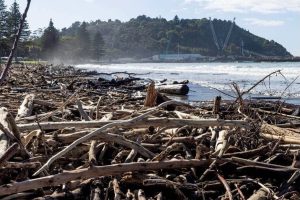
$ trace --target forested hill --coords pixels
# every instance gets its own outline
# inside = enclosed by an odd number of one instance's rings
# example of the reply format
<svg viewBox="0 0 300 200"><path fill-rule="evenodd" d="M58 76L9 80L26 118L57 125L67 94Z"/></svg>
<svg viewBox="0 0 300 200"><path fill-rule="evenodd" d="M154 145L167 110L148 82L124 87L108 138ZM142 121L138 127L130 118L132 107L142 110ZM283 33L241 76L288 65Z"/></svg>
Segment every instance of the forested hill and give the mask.
<svg viewBox="0 0 300 200"><path fill-rule="evenodd" d="M98 20L87 23L87 29L90 35L94 35L100 30L105 42L105 55L113 58L118 57L129 57L140 58L149 57L156 54L175 53L198 53L204 55L215 56L220 54L214 42L209 20L205 18L203 19L180 19L176 16L173 20L167 20L163 18L151 18L143 15L126 22L122 22L118 20L112 21L113 20L104 21ZM283 46L272 40L270 41L255 35L245 30L237 25L234 25L227 47L222 54L225 55L241 55L242 42L245 50L251 52L267 56L292 56ZM214 19L213 24L220 46L222 46L232 23L231 21L227 21ZM71 27L62 29L60 33L61 40L65 40L76 35L82 23L74 22Z"/></svg>

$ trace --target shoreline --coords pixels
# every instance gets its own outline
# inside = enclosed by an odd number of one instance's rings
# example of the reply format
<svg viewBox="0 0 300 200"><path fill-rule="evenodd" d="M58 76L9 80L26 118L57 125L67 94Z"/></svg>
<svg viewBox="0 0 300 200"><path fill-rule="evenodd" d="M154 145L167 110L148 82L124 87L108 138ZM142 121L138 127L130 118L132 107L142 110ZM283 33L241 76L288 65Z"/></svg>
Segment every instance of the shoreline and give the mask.
<svg viewBox="0 0 300 200"><path fill-rule="evenodd" d="M122 62L124 61L102 62L87 62L89 61L82 62L68 63L71 65L93 64L103 65L122 64L127 64L146 63L170 63L174 64L179 63L286 63L290 62L295 63L300 63L300 58L298 59L288 59L276 60L278 59L272 60L266 60L262 59L258 60L232 60L224 61L226 60L207 61L177 61L171 62L173 61L144 61L140 60L132 61L128 61Z"/></svg>
<svg viewBox="0 0 300 200"><path fill-rule="evenodd" d="M158 83L166 78L168 82L189 80L189 85L191 89L187 99L192 101L207 100L213 100L215 96L223 96L224 99L232 99L222 93L223 92L235 96L234 92L232 92L229 83L236 82L241 85L243 90L244 90L250 87L265 74L265 75L274 70L282 68L281 66L271 68L267 64L267 68L263 68L267 63L261 63L259 66L260 71L256 71L256 68L253 68L253 63L244 63L236 65L235 63L219 63L213 64L211 63L203 65L199 64L181 63L174 64L170 63L160 64L162 63L134 63L132 64L92 65L88 64L82 65L77 65L80 69L84 69L101 73L105 71L112 73L122 72L135 74L138 77L145 79L149 78L158 82ZM296 94L289 94L294 90L286 92L281 98L280 91L284 91L287 86L281 82L286 80L277 78L274 83L272 83L273 94L268 90L260 86L258 90L248 96L251 98L279 98L300 105L300 97ZM283 74L293 81L293 76L297 74L298 69L295 67L285 69L289 74ZM296 92L298 91L296 87L297 81L293 86ZM175 70L170 70L172 66ZM282 63L282 67L286 65ZM251 73L249 77L249 72Z"/></svg>

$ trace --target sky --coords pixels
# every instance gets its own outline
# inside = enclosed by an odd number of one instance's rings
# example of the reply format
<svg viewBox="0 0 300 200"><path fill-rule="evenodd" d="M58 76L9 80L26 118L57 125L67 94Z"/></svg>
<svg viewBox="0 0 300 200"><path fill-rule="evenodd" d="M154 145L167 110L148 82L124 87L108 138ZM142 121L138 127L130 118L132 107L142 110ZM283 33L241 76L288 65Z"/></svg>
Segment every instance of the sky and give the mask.
<svg viewBox="0 0 300 200"><path fill-rule="evenodd" d="M100 19L102 21L110 19L118 19L122 21L127 21L140 15L146 15L152 17L161 17L169 19L173 19L176 14L181 18L199 19L211 17L226 20L231 20L236 16L236 24L241 27L257 35L280 43L291 53L295 56L300 56L300 42L299 38L300 34L300 0L32 0L30 9L28 15L28 20L31 30L47 27L49 23L50 18L52 18L55 26L60 29L64 27L68 27L75 21L88 21ZM22 13L27 0L16 0L20 5ZM7 7L15 0L5 0Z"/></svg>

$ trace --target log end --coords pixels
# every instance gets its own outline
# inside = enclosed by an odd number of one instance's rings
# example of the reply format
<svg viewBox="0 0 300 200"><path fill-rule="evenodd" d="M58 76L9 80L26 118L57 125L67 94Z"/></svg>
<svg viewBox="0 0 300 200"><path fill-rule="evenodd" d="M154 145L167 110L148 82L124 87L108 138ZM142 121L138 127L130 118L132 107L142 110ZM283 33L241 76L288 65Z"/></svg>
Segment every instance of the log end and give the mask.
<svg viewBox="0 0 300 200"><path fill-rule="evenodd" d="M189 92L189 86L185 84L184 83L181 87L180 91L182 95L187 95Z"/></svg>

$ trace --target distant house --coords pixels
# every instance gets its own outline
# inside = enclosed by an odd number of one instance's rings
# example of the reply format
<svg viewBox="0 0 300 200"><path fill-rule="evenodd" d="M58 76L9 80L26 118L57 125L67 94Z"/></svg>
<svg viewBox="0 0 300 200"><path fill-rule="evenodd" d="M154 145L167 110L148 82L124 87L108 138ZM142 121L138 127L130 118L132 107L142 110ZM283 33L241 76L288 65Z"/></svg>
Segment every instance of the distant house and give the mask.
<svg viewBox="0 0 300 200"><path fill-rule="evenodd" d="M115 60L116 62L123 63L128 63L137 62L137 60L133 58L128 58L130 57L126 58L119 58Z"/></svg>
<svg viewBox="0 0 300 200"><path fill-rule="evenodd" d="M26 59L23 57L14 57L14 59L12 60L17 61L23 61ZM0 61L6 62L7 60L8 62L9 57L0 57Z"/></svg>
<svg viewBox="0 0 300 200"><path fill-rule="evenodd" d="M0 57L0 61L7 61L8 59L8 57Z"/></svg>
<svg viewBox="0 0 300 200"><path fill-rule="evenodd" d="M163 61L161 62L168 61L172 62L181 61L198 61L203 60L207 57L200 55L202 54L162 54L158 55L154 55L152 58L153 61Z"/></svg>

